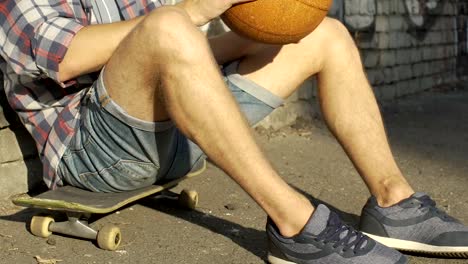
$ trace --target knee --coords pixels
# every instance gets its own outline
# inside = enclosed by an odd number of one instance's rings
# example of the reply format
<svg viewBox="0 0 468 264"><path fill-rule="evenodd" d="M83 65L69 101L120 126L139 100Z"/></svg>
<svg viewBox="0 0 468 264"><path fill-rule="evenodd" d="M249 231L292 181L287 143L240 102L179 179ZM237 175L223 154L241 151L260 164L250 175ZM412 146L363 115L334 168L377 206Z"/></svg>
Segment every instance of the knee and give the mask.
<svg viewBox="0 0 468 264"><path fill-rule="evenodd" d="M200 53L200 48L204 46L204 41L208 45L205 37L192 22L187 13L178 8L170 6L166 6L157 9L147 16L140 24L138 28L142 41L146 42L145 46L149 48L154 52L161 56L182 57L190 58Z"/></svg>
<svg viewBox="0 0 468 264"><path fill-rule="evenodd" d="M341 21L331 18L327 17L320 25L316 30L317 34L319 36L322 45L324 49L336 55L342 52L349 52L353 50L357 50L354 40L345 26Z"/></svg>

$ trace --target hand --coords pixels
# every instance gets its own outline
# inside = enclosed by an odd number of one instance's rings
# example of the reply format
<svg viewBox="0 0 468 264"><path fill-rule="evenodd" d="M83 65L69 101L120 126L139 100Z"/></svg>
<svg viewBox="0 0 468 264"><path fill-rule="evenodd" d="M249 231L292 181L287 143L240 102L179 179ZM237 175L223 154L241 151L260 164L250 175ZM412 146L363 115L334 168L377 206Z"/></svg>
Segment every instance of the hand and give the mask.
<svg viewBox="0 0 468 264"><path fill-rule="evenodd" d="M185 0L176 5L182 8L188 13L192 20L197 26L201 26L207 23L213 19L219 16L235 4L246 2L251 2L257 0Z"/></svg>

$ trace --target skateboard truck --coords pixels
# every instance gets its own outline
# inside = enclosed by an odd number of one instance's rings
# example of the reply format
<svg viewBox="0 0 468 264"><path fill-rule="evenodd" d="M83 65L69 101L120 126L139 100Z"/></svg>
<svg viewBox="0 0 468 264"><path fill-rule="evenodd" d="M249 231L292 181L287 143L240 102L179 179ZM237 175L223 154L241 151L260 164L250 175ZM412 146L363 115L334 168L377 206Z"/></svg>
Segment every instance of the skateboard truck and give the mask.
<svg viewBox="0 0 468 264"><path fill-rule="evenodd" d="M52 216L33 216L30 223L30 230L32 234L39 237L46 238L55 233L91 240L96 240L99 247L105 250L115 251L120 244L122 237L121 232L119 227L113 224L107 224L99 230L95 230L89 225L88 221L92 214L91 213L77 212L72 212L68 211L66 213L68 220L61 222L56 222ZM175 194L167 191L160 194L162 198L177 199L179 205L189 209L195 209L198 204L198 194L196 191L184 189L180 194Z"/></svg>
<svg viewBox="0 0 468 264"><path fill-rule="evenodd" d="M120 193L95 193L70 186L61 187L41 194L35 197L31 197L25 193L12 198L14 204L21 206L45 209L53 211L57 211L66 213L68 220L63 222L56 222L52 216L34 216L31 220L30 228L33 235L40 237L46 238L55 233L92 240L96 240L99 247L103 249L113 251L117 249L122 239L122 235L118 226L111 224L104 225L101 229L97 230L89 226L88 221L92 214L107 214L113 212L126 205L143 198L157 194L170 199L176 199L182 207L194 210L198 204L198 192L184 189L180 194L170 193L169 190L185 179L193 177L203 172L206 168L206 162L203 160L196 170L181 178L176 179L161 185L154 185L131 191Z"/></svg>
<svg viewBox="0 0 468 264"><path fill-rule="evenodd" d="M46 238L55 233L63 234L76 237L92 240L97 240L98 246L103 249L113 251L117 249L121 241L121 233L120 228L112 224L108 224L106 225L98 231L89 226L88 221L91 215L91 214L68 212L67 215L68 221L60 222L55 222L54 218L47 216L34 216L31 221L30 229L32 234L36 236Z"/></svg>
<svg viewBox="0 0 468 264"><path fill-rule="evenodd" d="M97 230L89 226L88 221L92 214L105 214L113 212L124 206L143 198L158 194L162 197L172 199L176 199L181 206L190 209L195 209L198 203L198 192L184 189L180 194L171 193L169 190L185 179L198 175L206 169L206 162L203 160L196 170L183 177L170 181L161 185L153 185L131 191L119 193L96 193L70 186L66 186L43 193L35 197L31 197L26 194L13 197L12 201L17 205L28 207L38 208L62 212L66 213L68 220L63 222L56 222L52 216L34 216L30 223L30 230L33 235L40 237L46 238L55 233L63 234L90 240L96 240L99 247L103 249L113 251L117 249L122 239L120 228L118 226L111 224L104 225L101 229Z"/></svg>

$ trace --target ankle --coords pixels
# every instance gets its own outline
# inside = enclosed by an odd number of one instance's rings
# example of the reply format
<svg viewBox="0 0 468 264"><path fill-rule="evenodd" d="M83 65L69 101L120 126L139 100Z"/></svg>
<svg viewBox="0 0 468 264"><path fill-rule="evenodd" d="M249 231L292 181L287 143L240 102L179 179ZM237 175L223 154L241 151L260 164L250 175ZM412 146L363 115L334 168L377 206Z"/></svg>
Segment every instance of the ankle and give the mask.
<svg viewBox="0 0 468 264"><path fill-rule="evenodd" d="M279 230L281 235L285 237L292 237L301 233L303 229L310 219L315 209L310 205L310 207L302 208L304 210L296 210L296 213L287 215L283 218L275 222Z"/></svg>
<svg viewBox="0 0 468 264"><path fill-rule="evenodd" d="M395 205L403 200L408 198L416 192L412 189L406 181L404 182L395 182L387 183L383 184L381 189L372 194L376 197L379 207L389 207Z"/></svg>
<svg viewBox="0 0 468 264"><path fill-rule="evenodd" d="M298 221L294 222L296 223L291 223L278 225L278 230L279 228L280 233L283 237L290 238L295 236L301 233L307 223L307 221L303 223Z"/></svg>

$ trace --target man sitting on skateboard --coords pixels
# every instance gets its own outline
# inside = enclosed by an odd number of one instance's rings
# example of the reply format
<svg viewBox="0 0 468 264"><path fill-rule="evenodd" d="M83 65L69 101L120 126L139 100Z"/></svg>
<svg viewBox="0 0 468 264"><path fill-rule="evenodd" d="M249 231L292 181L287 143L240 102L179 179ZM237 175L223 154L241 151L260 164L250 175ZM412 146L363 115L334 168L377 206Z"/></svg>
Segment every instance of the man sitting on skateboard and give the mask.
<svg viewBox="0 0 468 264"><path fill-rule="evenodd" d="M5 89L10 104L17 112L36 141L44 166L44 180L51 189L67 184L97 192L122 192L183 176L205 158L204 153L240 185L268 213L269 262L277 263L407 263L406 257L341 223L338 217L324 205L314 208L308 200L289 186L272 167L254 140L249 126L261 120L282 103L301 83L312 75L317 74L319 82L318 94L325 121L355 165L372 195L363 210L361 228L386 245L430 253L468 257L468 228L435 207L435 203L424 193L415 193L403 176L392 157L375 99L364 72L358 51L345 27L338 21L328 18L313 32L299 43L281 47L257 44L230 33L208 40L197 28L223 13L233 4L249 0L186 0L175 6L164 6L157 0L134 1L114 0L89 1L83 0L54 1L7 0L1 3L0 16L2 42L0 68L5 75ZM217 65L224 65L221 73Z"/></svg>

